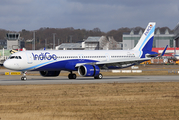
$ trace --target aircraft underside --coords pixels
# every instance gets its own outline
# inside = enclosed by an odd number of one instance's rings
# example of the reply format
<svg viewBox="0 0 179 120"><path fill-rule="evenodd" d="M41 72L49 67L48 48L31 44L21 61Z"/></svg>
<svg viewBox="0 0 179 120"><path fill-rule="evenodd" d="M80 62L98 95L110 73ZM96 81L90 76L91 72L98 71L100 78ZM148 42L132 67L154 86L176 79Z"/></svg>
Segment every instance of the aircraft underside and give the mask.
<svg viewBox="0 0 179 120"><path fill-rule="evenodd" d="M69 79L76 79L76 74L72 72L74 71L78 71L78 74L83 77L94 77L94 79L102 79L103 77L104 76L100 73L100 69L107 69L105 70L112 69L120 69L128 67L134 65L134 63L122 64L118 63L114 64L109 64L95 65L89 64L89 62L89 60L84 60L83 62L81 61L79 62L79 60L71 60L69 61L60 61L53 63L48 64L35 69L34 68L30 71L39 71L41 75L41 76L46 77L55 77L59 76L60 72L64 70L64 71L68 71L71 73L68 76ZM22 80L26 80L26 71L23 71L23 75L21 79ZM76 67L74 66L78 63L85 63L84 62L88 63L88 64L85 64L78 67ZM90 61L92 63L98 61Z"/></svg>

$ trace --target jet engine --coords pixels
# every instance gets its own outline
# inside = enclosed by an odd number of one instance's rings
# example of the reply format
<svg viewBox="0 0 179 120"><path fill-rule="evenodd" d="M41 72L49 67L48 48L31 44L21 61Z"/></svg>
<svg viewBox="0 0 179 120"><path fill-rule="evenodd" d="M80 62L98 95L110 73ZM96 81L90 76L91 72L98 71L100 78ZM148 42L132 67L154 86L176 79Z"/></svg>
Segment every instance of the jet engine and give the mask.
<svg viewBox="0 0 179 120"><path fill-rule="evenodd" d="M93 76L97 76L99 74L100 70L98 66L96 65L81 65L78 69L78 73L79 75L84 77Z"/></svg>
<svg viewBox="0 0 179 120"><path fill-rule="evenodd" d="M60 73L60 71L40 71L41 76L46 77L55 77L59 75Z"/></svg>

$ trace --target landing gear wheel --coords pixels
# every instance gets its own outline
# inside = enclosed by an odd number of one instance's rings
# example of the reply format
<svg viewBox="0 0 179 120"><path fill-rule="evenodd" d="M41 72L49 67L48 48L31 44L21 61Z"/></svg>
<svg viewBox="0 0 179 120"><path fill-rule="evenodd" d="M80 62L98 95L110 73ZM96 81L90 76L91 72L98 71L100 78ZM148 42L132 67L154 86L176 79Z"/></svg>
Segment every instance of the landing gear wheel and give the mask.
<svg viewBox="0 0 179 120"><path fill-rule="evenodd" d="M96 76L94 76L94 79L102 79L103 77L104 76L100 73Z"/></svg>
<svg viewBox="0 0 179 120"><path fill-rule="evenodd" d="M26 75L27 71L23 71L22 74L23 72L23 76L21 78L22 81L26 81L27 80Z"/></svg>
<svg viewBox="0 0 179 120"><path fill-rule="evenodd" d="M76 74L72 74L72 79L76 79Z"/></svg>
<svg viewBox="0 0 179 120"><path fill-rule="evenodd" d="M76 79L76 74L69 74L68 77L70 79Z"/></svg>
<svg viewBox="0 0 179 120"><path fill-rule="evenodd" d="M21 77L22 82L23 81L26 81L28 79L25 77Z"/></svg>

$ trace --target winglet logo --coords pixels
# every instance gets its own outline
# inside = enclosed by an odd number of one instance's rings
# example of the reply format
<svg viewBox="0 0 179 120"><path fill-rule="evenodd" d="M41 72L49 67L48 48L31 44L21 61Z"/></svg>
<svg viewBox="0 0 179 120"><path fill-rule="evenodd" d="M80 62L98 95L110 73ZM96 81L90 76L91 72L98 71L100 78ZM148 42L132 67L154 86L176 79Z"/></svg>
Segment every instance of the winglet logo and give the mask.
<svg viewBox="0 0 179 120"><path fill-rule="evenodd" d="M147 36L150 31L151 30L153 26L151 25L149 25L145 33L143 33Z"/></svg>
<svg viewBox="0 0 179 120"><path fill-rule="evenodd" d="M38 55L39 54L33 54L32 52L32 54L34 58L34 60L47 60L45 59L50 60L52 59L55 60L57 59L57 56L54 54L50 55L50 53L48 52L44 53L42 53Z"/></svg>

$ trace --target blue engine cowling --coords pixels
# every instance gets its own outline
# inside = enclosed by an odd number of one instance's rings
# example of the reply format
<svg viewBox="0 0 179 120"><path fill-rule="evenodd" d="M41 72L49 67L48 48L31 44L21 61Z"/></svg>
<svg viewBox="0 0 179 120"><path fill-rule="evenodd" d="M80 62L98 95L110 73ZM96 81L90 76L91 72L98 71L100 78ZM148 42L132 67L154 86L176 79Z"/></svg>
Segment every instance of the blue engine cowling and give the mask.
<svg viewBox="0 0 179 120"><path fill-rule="evenodd" d="M60 71L40 71L41 76L46 77L55 77L59 75L60 73Z"/></svg>
<svg viewBox="0 0 179 120"><path fill-rule="evenodd" d="M100 70L98 66L96 65L81 65L78 69L78 73L79 75L84 77L84 76L88 77L89 76L97 76L99 74Z"/></svg>

